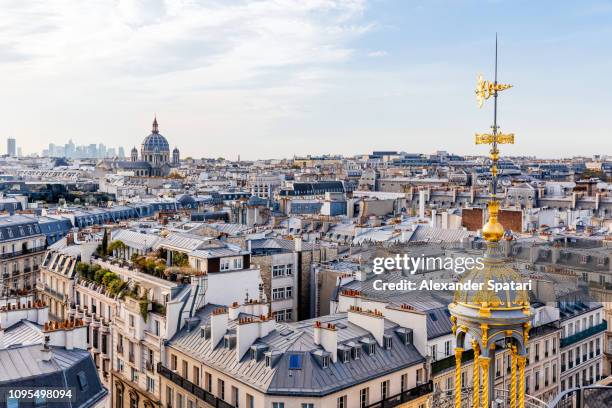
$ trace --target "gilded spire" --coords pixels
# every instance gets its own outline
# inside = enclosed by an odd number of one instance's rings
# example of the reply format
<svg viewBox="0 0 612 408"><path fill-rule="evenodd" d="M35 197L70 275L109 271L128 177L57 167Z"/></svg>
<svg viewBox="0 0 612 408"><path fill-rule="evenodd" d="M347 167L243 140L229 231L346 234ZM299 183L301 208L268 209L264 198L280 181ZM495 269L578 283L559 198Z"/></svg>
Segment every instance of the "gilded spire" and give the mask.
<svg viewBox="0 0 612 408"><path fill-rule="evenodd" d="M476 91L476 95L479 107L482 107L483 103L492 96L494 99L494 115L492 128L492 133L475 134L475 144L486 144L491 145L489 156L491 163L490 167L492 179L491 196L488 206L489 212L489 218L483 229L483 237L490 242L497 242L503 237L504 229L498 219L499 203L497 200L497 183L499 152L498 146L502 144L514 144L514 133L506 134L500 133L497 123L497 101L499 92L511 88L513 85L502 84L498 83L497 76L497 37L496 35L495 50L495 76L493 82L485 81L480 74L478 78Z"/></svg>

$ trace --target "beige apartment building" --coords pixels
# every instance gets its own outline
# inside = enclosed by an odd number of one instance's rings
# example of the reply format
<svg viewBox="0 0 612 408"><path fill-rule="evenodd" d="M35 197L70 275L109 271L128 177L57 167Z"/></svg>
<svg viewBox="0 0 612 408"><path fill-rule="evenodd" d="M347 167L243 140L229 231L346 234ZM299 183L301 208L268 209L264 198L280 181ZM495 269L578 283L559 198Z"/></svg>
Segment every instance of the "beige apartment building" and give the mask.
<svg viewBox="0 0 612 408"><path fill-rule="evenodd" d="M165 362L158 367L162 380L162 404L166 407L182 408L213 407L282 408L375 407L394 401L399 407L430 408L432 384L427 377L426 362L414 345L412 330L385 318L378 313L354 308L347 312L295 323L278 323L268 316L267 304L252 300L241 305L235 304L228 308L208 305L168 343ZM401 315L406 311L398 309L396 314Z"/></svg>

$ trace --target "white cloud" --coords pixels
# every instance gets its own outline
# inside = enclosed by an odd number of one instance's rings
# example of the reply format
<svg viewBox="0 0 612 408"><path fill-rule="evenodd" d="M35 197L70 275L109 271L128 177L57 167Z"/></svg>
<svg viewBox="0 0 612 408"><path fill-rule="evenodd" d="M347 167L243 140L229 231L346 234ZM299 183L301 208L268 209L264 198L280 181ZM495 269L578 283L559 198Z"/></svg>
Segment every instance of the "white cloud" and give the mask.
<svg viewBox="0 0 612 408"><path fill-rule="evenodd" d="M0 68L13 80L5 92L26 109L35 104L43 116L51 107L58 122L58 114L80 134L93 115L87 111L78 117L70 109L74 103L79 108L113 112L117 105L130 112L155 108L162 117L169 104L176 110L194 110L193 104L207 107L209 118L257 114L257 120L294 114L302 109L303 99L324 89L335 64L348 60L354 52L350 43L373 27L364 20L365 0L261 0L257 1L135 0L47 0L23 2L15 0L0 8ZM63 141L63 135L47 135L45 140L33 139L32 144ZM23 123L14 122L12 131L24 135ZM28 149L26 140L25 150L40 150L40 145ZM74 135L67 127L63 133ZM222 124L210 124L220 129Z"/></svg>
<svg viewBox="0 0 612 408"><path fill-rule="evenodd" d="M378 58L387 56L389 54L385 51L383 50L379 50L377 51L373 51L368 53L367 56L371 58Z"/></svg>

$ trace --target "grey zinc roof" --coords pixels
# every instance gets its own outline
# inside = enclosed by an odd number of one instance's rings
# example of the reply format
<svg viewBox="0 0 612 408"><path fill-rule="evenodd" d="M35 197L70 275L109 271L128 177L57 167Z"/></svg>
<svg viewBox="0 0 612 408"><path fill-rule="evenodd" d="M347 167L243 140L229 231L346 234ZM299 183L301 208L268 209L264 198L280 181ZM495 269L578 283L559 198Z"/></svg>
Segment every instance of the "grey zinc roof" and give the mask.
<svg viewBox="0 0 612 408"><path fill-rule="evenodd" d="M269 394L280 395L303 395L322 396L358 384L399 369L421 363L424 359L412 344L404 345L393 332L399 326L387 321L385 325L385 333L396 336L392 349L377 348L372 356L362 351L360 359L347 362L330 363L328 368L322 368L314 356L321 348L314 343L313 332L314 319L296 323L276 324L276 329L268 335L257 340L256 344L266 345L269 351L279 353L279 361L270 368L265 366L265 359L252 360L248 352L239 362L236 357L236 350L222 347L222 343L213 348L210 339L203 339L198 329L189 331L184 327L170 342L170 346L204 362L208 365L226 373L234 378ZM369 332L349 322L346 312L319 318L322 323L330 322L337 325L339 345L352 342L358 345L363 338L374 339ZM211 313L218 306L208 305L199 312L202 326L209 323ZM289 370L289 354L302 354L302 368ZM236 330L236 321L229 321L228 331Z"/></svg>
<svg viewBox="0 0 612 408"><path fill-rule="evenodd" d="M388 272L382 275L378 275L368 278L365 282L357 281L353 281L341 287L340 290L347 289L352 289L360 291L363 297L389 303L387 304L398 306L402 304L408 304L412 306L416 309L427 314L427 332L428 340L445 335L450 334L452 326L448 312L448 305L452 300L452 293L440 291L433 292L427 291L387 291L375 290L372 283L376 279L384 279L385 282L399 282L407 277L398 272Z"/></svg>
<svg viewBox="0 0 612 408"><path fill-rule="evenodd" d="M23 345L41 344L43 340L43 336L41 330L41 326L26 320L23 320L5 329L2 347L8 348Z"/></svg>
<svg viewBox="0 0 612 408"><path fill-rule="evenodd" d="M66 369L70 367L80 360L89 358L90 354L85 350L66 350L62 348L51 348L52 357L49 362L43 361L43 353L41 344L32 345L3 349L0 350L0 384L31 377L40 376L57 372Z"/></svg>

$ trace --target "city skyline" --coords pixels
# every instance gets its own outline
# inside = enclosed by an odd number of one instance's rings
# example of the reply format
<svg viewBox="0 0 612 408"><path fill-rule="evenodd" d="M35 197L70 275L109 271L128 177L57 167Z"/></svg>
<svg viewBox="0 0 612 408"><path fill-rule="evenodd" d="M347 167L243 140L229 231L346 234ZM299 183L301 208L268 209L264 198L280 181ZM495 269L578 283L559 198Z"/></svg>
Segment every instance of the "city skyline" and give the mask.
<svg viewBox="0 0 612 408"><path fill-rule="evenodd" d="M500 37L500 80L516 85L513 94L499 106L504 113L503 129L510 129L528 142L509 148L507 154L557 158L571 154L587 156L612 151L609 132L598 124L604 122L610 105L608 69L612 63L605 40L612 7L608 2L557 3L473 2L394 3L359 1L306 2L242 2L222 7L200 3L122 1L117 4L102 2L87 6L68 1L61 4L13 2L0 12L6 25L0 63L10 82L5 88L7 104L1 134L16 138L26 154L43 151L49 139L71 138L81 144L136 145L148 132L152 115L158 113L161 132L176 142L186 156L255 159L291 157L306 152L311 154L340 153L347 155L382 149L433 152L440 149L466 155L474 151L466 141L490 114L490 108L477 109L473 103L473 87L478 73L489 75L492 70L491 52L496 31Z"/></svg>

